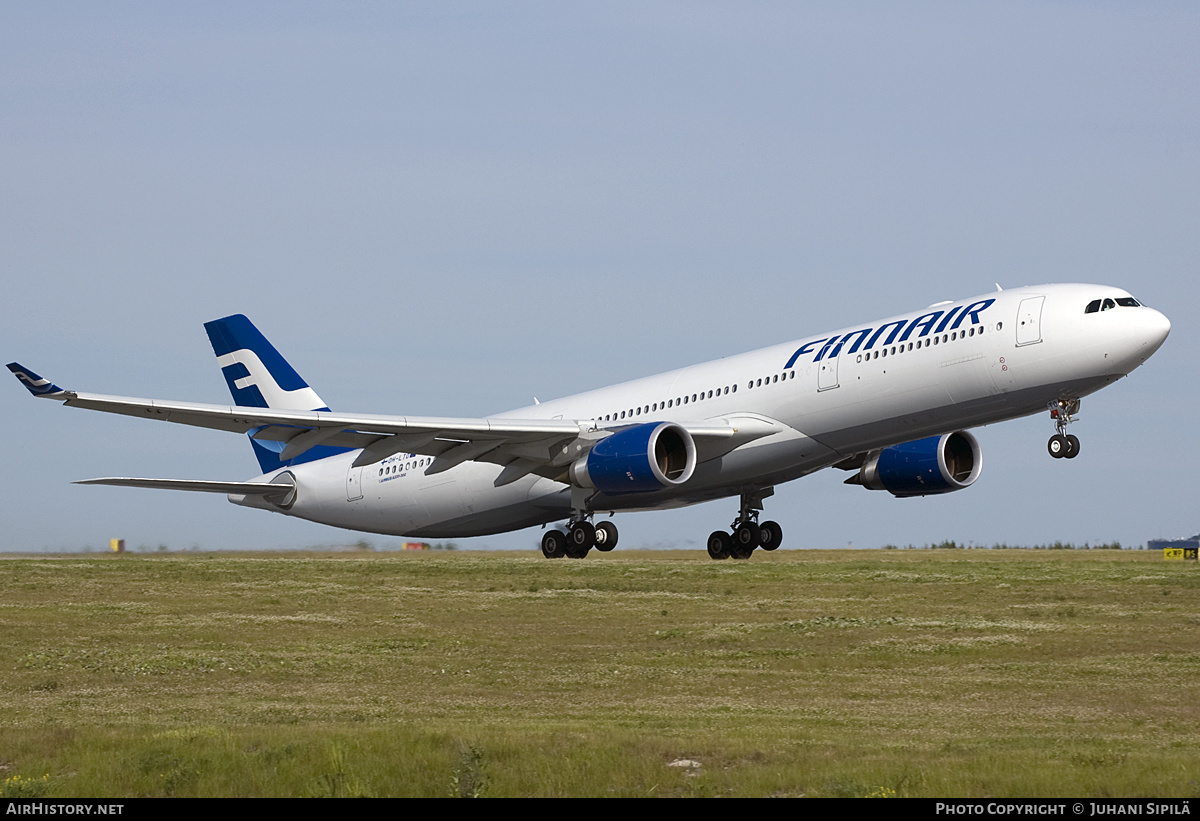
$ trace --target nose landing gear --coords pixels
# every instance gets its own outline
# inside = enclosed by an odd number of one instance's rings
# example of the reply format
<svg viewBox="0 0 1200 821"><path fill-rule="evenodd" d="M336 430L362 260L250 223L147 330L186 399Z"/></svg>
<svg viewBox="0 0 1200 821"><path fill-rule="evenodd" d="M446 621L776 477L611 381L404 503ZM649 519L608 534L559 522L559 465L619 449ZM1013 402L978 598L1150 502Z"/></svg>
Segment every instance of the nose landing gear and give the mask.
<svg viewBox="0 0 1200 821"><path fill-rule="evenodd" d="M1057 433L1048 440L1047 447L1049 454L1054 458L1064 458L1073 459L1078 455L1080 448L1079 438L1065 433L1066 426L1075 420L1075 415L1079 413L1080 399L1063 399L1049 403L1048 407L1051 417L1055 421Z"/></svg>

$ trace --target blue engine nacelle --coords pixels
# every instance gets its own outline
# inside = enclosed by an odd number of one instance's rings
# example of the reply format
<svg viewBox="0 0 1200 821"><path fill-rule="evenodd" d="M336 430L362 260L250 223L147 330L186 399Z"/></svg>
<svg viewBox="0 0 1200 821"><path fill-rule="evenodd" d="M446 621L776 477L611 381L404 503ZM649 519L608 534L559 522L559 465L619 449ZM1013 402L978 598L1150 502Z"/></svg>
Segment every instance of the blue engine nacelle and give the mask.
<svg viewBox="0 0 1200 821"><path fill-rule="evenodd" d="M898 497L920 496L947 493L969 487L979 476L982 466L982 455L977 440L968 432L960 431L888 447L873 455L863 464L858 475L851 480L872 490L886 490Z"/></svg>
<svg viewBox="0 0 1200 821"><path fill-rule="evenodd" d="M685 483L692 475L696 462L696 451L693 439L686 429L676 423L661 422L642 424L619 431L599 441L588 453L574 462L570 469L570 480L577 486L596 489L610 495L653 492Z"/></svg>

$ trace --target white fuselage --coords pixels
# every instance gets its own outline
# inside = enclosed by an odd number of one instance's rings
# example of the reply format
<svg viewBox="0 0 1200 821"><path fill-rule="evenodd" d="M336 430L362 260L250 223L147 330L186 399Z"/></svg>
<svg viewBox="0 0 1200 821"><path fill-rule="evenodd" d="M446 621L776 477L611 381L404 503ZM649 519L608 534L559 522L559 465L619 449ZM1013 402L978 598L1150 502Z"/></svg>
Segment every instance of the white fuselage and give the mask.
<svg viewBox="0 0 1200 821"><path fill-rule="evenodd" d="M1089 395L1132 371L1156 351L1171 327L1163 314L1142 305L1085 313L1086 306L1098 299L1129 299L1125 291L1105 286L1068 284L1020 288L958 301L498 414L495 418L580 420L602 430L660 421L754 425L774 431L725 452L703 453L691 478L679 487L652 493L592 497L591 511L665 509L723 497L792 480L859 454L928 436L1042 412L1052 401ZM461 537L495 533L567 518L573 506L569 485L534 475L506 484L497 482L502 467L485 462L468 462L441 473L426 474L432 457L400 453L377 463L353 468L357 451L288 468L298 488L287 514L340 527L411 537ZM235 503L278 510L277 506L252 497L230 496Z"/></svg>

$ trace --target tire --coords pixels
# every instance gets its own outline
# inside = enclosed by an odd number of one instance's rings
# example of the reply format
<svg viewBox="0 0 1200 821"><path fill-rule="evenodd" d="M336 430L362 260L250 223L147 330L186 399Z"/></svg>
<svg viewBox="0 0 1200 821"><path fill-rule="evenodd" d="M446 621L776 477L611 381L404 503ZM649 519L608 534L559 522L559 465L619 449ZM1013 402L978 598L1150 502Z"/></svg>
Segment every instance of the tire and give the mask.
<svg viewBox="0 0 1200 821"><path fill-rule="evenodd" d="M758 547L760 542L760 532L761 528L754 522L745 521L738 524L733 533L733 540L738 552L752 553L754 549Z"/></svg>
<svg viewBox="0 0 1200 821"><path fill-rule="evenodd" d="M544 534L541 547L544 557L551 559L561 558L564 556L567 543L566 535L558 530L550 530Z"/></svg>
<svg viewBox="0 0 1200 821"><path fill-rule="evenodd" d="M722 531L715 531L708 537L707 548L710 558L717 560L723 560L729 558L733 545L733 540L729 533Z"/></svg>
<svg viewBox="0 0 1200 821"><path fill-rule="evenodd" d="M1065 458L1072 459L1078 455L1080 448L1079 438L1073 435L1068 435L1065 437L1067 444L1067 449L1065 454Z"/></svg>
<svg viewBox="0 0 1200 821"><path fill-rule="evenodd" d="M778 548L782 541L783 536L781 526L777 523L773 521L767 521L761 526L760 537L760 547L765 550L772 551Z"/></svg>
<svg viewBox="0 0 1200 821"><path fill-rule="evenodd" d="M1066 437L1056 434L1049 439L1047 445L1047 449L1050 455L1054 458L1063 458L1067 451L1068 446Z"/></svg>
<svg viewBox="0 0 1200 821"><path fill-rule="evenodd" d="M603 552L608 552L614 549L618 541L618 529L612 522L604 521L596 525L595 530L595 548Z"/></svg>
<svg viewBox="0 0 1200 821"><path fill-rule="evenodd" d="M586 551L596 544L596 531L594 526L588 521L581 521L574 524L571 528L568 534L568 540L572 548L578 551Z"/></svg>

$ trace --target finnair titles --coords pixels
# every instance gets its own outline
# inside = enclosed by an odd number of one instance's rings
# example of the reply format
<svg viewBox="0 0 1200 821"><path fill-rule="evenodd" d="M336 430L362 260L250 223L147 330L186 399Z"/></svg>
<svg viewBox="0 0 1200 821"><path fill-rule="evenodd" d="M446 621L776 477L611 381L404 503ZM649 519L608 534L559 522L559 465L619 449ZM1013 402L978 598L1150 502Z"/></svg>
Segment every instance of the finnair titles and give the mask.
<svg viewBox="0 0 1200 821"><path fill-rule="evenodd" d="M953 492L973 485L982 467L981 449L968 428L1047 411L1055 429L1046 446L1054 458L1074 459L1081 452L1079 439L1065 430L1079 412L1080 399L1131 373L1157 351L1169 334L1169 320L1120 289L1100 285L1060 284L1019 288L954 302L482 418L452 418L347 414L333 411L245 316L233 315L204 325L235 404L226 406L99 395L63 389L14 362L8 366L33 395L78 407L248 434L260 472L246 481L106 477L79 483L224 493L231 502L352 530L420 538L446 538L482 535L553 523L541 539L544 556L579 558L617 546L614 513L666 509L722 498L739 499L731 527L714 531L706 543L712 559L748 558L757 547L773 551L783 542L782 526L759 518L776 485L831 467L850 472L846 483L905 497Z"/></svg>
<svg viewBox="0 0 1200 821"><path fill-rule="evenodd" d="M995 299L985 299L966 306L958 306L946 311L935 311L923 314L913 319L902 319L886 322L877 328L868 327L842 335L808 341L795 351L784 367L790 369L801 356L816 350L813 361L820 361L827 356L832 359L837 357L849 342L848 353L856 353L861 347L865 350L873 349L884 333L889 333L882 345L887 346L896 341L898 334L900 343L906 343L916 330L918 339L923 339L931 333L941 333L948 329L955 333L969 316L972 325L982 324L978 314L994 303ZM868 340L864 347L863 340Z"/></svg>

